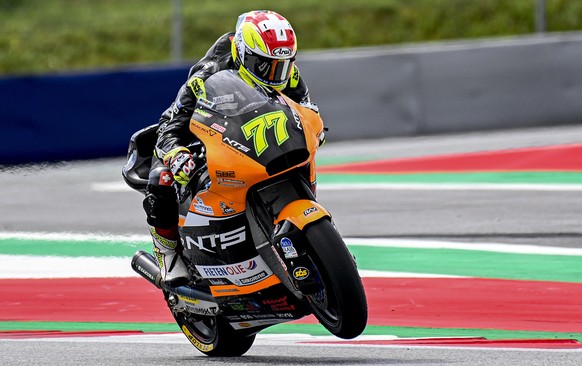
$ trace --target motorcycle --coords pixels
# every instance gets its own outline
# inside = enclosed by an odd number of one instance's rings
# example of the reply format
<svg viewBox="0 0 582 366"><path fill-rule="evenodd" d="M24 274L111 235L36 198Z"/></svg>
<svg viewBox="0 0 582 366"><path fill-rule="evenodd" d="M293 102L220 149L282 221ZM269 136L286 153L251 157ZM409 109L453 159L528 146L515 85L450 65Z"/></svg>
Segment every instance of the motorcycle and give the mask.
<svg viewBox="0 0 582 366"><path fill-rule="evenodd" d="M277 91L247 85L233 69L212 74L204 83L206 97L198 100L190 122L190 130L198 139L189 148L201 163L187 187L176 188L180 204L179 229L183 250L182 255L191 275L189 284L172 288L162 281L157 261L148 252L138 251L132 259L132 267L135 271L162 291L174 319L193 346L208 356L241 356L251 348L257 333L272 325L297 320L312 313L331 334L349 340L361 334L367 324L367 306L366 297L353 255L349 251L334 224L330 213L315 198L315 154L324 137L323 122L318 114L299 105ZM136 132L131 138L127 163L123 169L123 176L128 185L144 194L156 137L157 124Z"/></svg>

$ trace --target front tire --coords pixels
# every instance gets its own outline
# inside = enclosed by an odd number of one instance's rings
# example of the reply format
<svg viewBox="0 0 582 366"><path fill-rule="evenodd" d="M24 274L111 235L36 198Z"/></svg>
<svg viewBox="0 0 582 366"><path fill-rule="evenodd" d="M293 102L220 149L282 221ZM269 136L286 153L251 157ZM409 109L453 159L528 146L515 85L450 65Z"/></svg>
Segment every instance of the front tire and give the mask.
<svg viewBox="0 0 582 366"><path fill-rule="evenodd" d="M181 330L196 349L208 356L215 357L234 357L243 355L250 349L254 342L256 334L248 335L248 336L236 331L220 316L197 316L186 313L177 313L174 317Z"/></svg>
<svg viewBox="0 0 582 366"><path fill-rule="evenodd" d="M366 326L368 317L366 296L363 285L356 266L354 258L349 251L340 235L329 220L324 219L312 224L306 228L305 235L310 246L309 253L322 282L322 288L318 293L307 296L314 314L321 324L333 334L338 337L346 339L351 339L361 334Z"/></svg>

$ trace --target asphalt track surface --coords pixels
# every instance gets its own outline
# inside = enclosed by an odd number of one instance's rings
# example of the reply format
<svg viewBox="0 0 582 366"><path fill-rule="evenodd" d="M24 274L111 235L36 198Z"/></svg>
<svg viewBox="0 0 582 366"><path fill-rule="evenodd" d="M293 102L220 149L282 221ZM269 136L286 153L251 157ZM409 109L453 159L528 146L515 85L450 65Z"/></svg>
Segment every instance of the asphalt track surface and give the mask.
<svg viewBox="0 0 582 366"><path fill-rule="evenodd" d="M386 237L509 243L582 248L582 193L569 191L498 191L492 190L424 191L387 190L337 191L319 190L318 199L333 214L337 225L344 236L357 237ZM0 340L0 365L234 365L578 365L582 364L582 354L579 350L495 349L447 347L294 345L261 337L244 357L233 359L209 359L198 352L182 337L126 337L110 338L60 338L37 340ZM1 231L102 233L107 234L145 234L145 226L140 194L129 191L96 191L91 184L121 182L120 171L124 158L98 160L13 168L0 171ZM582 127L560 127L454 135L390 139L344 143L329 143L320 150L321 158L342 159L360 155L383 159L574 143L582 142Z"/></svg>

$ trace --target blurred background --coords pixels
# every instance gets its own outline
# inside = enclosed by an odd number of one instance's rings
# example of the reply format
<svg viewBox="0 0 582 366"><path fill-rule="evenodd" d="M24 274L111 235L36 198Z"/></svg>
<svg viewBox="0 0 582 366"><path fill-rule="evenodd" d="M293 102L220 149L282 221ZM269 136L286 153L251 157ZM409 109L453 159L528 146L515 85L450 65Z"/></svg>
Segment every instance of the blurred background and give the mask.
<svg viewBox="0 0 582 366"><path fill-rule="evenodd" d="M0 164L19 164L38 161L78 159L124 155L131 132L158 121L160 114L173 100L191 65L200 58L219 36L233 29L238 15L252 9L272 9L290 19L298 36L299 51L298 64L330 129L329 141L557 125L581 123L582 117L582 2L570 0L338 0L249 1L127 0L0 0L0 123L5 141L0 147Z"/></svg>

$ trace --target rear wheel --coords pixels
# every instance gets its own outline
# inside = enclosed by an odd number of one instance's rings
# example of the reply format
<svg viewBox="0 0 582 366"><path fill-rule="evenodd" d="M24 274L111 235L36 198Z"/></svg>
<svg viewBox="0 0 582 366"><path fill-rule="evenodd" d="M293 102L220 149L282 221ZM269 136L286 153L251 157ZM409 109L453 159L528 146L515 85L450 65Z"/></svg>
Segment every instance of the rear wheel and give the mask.
<svg viewBox="0 0 582 366"><path fill-rule="evenodd" d="M181 330L193 345L201 352L209 356L221 357L240 356L247 352L253 344L256 334L246 336L232 328L222 317L218 316L213 317L207 316L197 316L185 313L177 313L174 317Z"/></svg>
<svg viewBox="0 0 582 366"><path fill-rule="evenodd" d="M354 258L347 248L340 235L329 220L321 220L307 227L305 234L310 246L310 256L319 274L322 285L322 289L315 294L307 296L314 314L321 324L333 334L338 337L346 339L354 338L362 333L367 323L367 304L366 297L361 279L357 270Z"/></svg>

